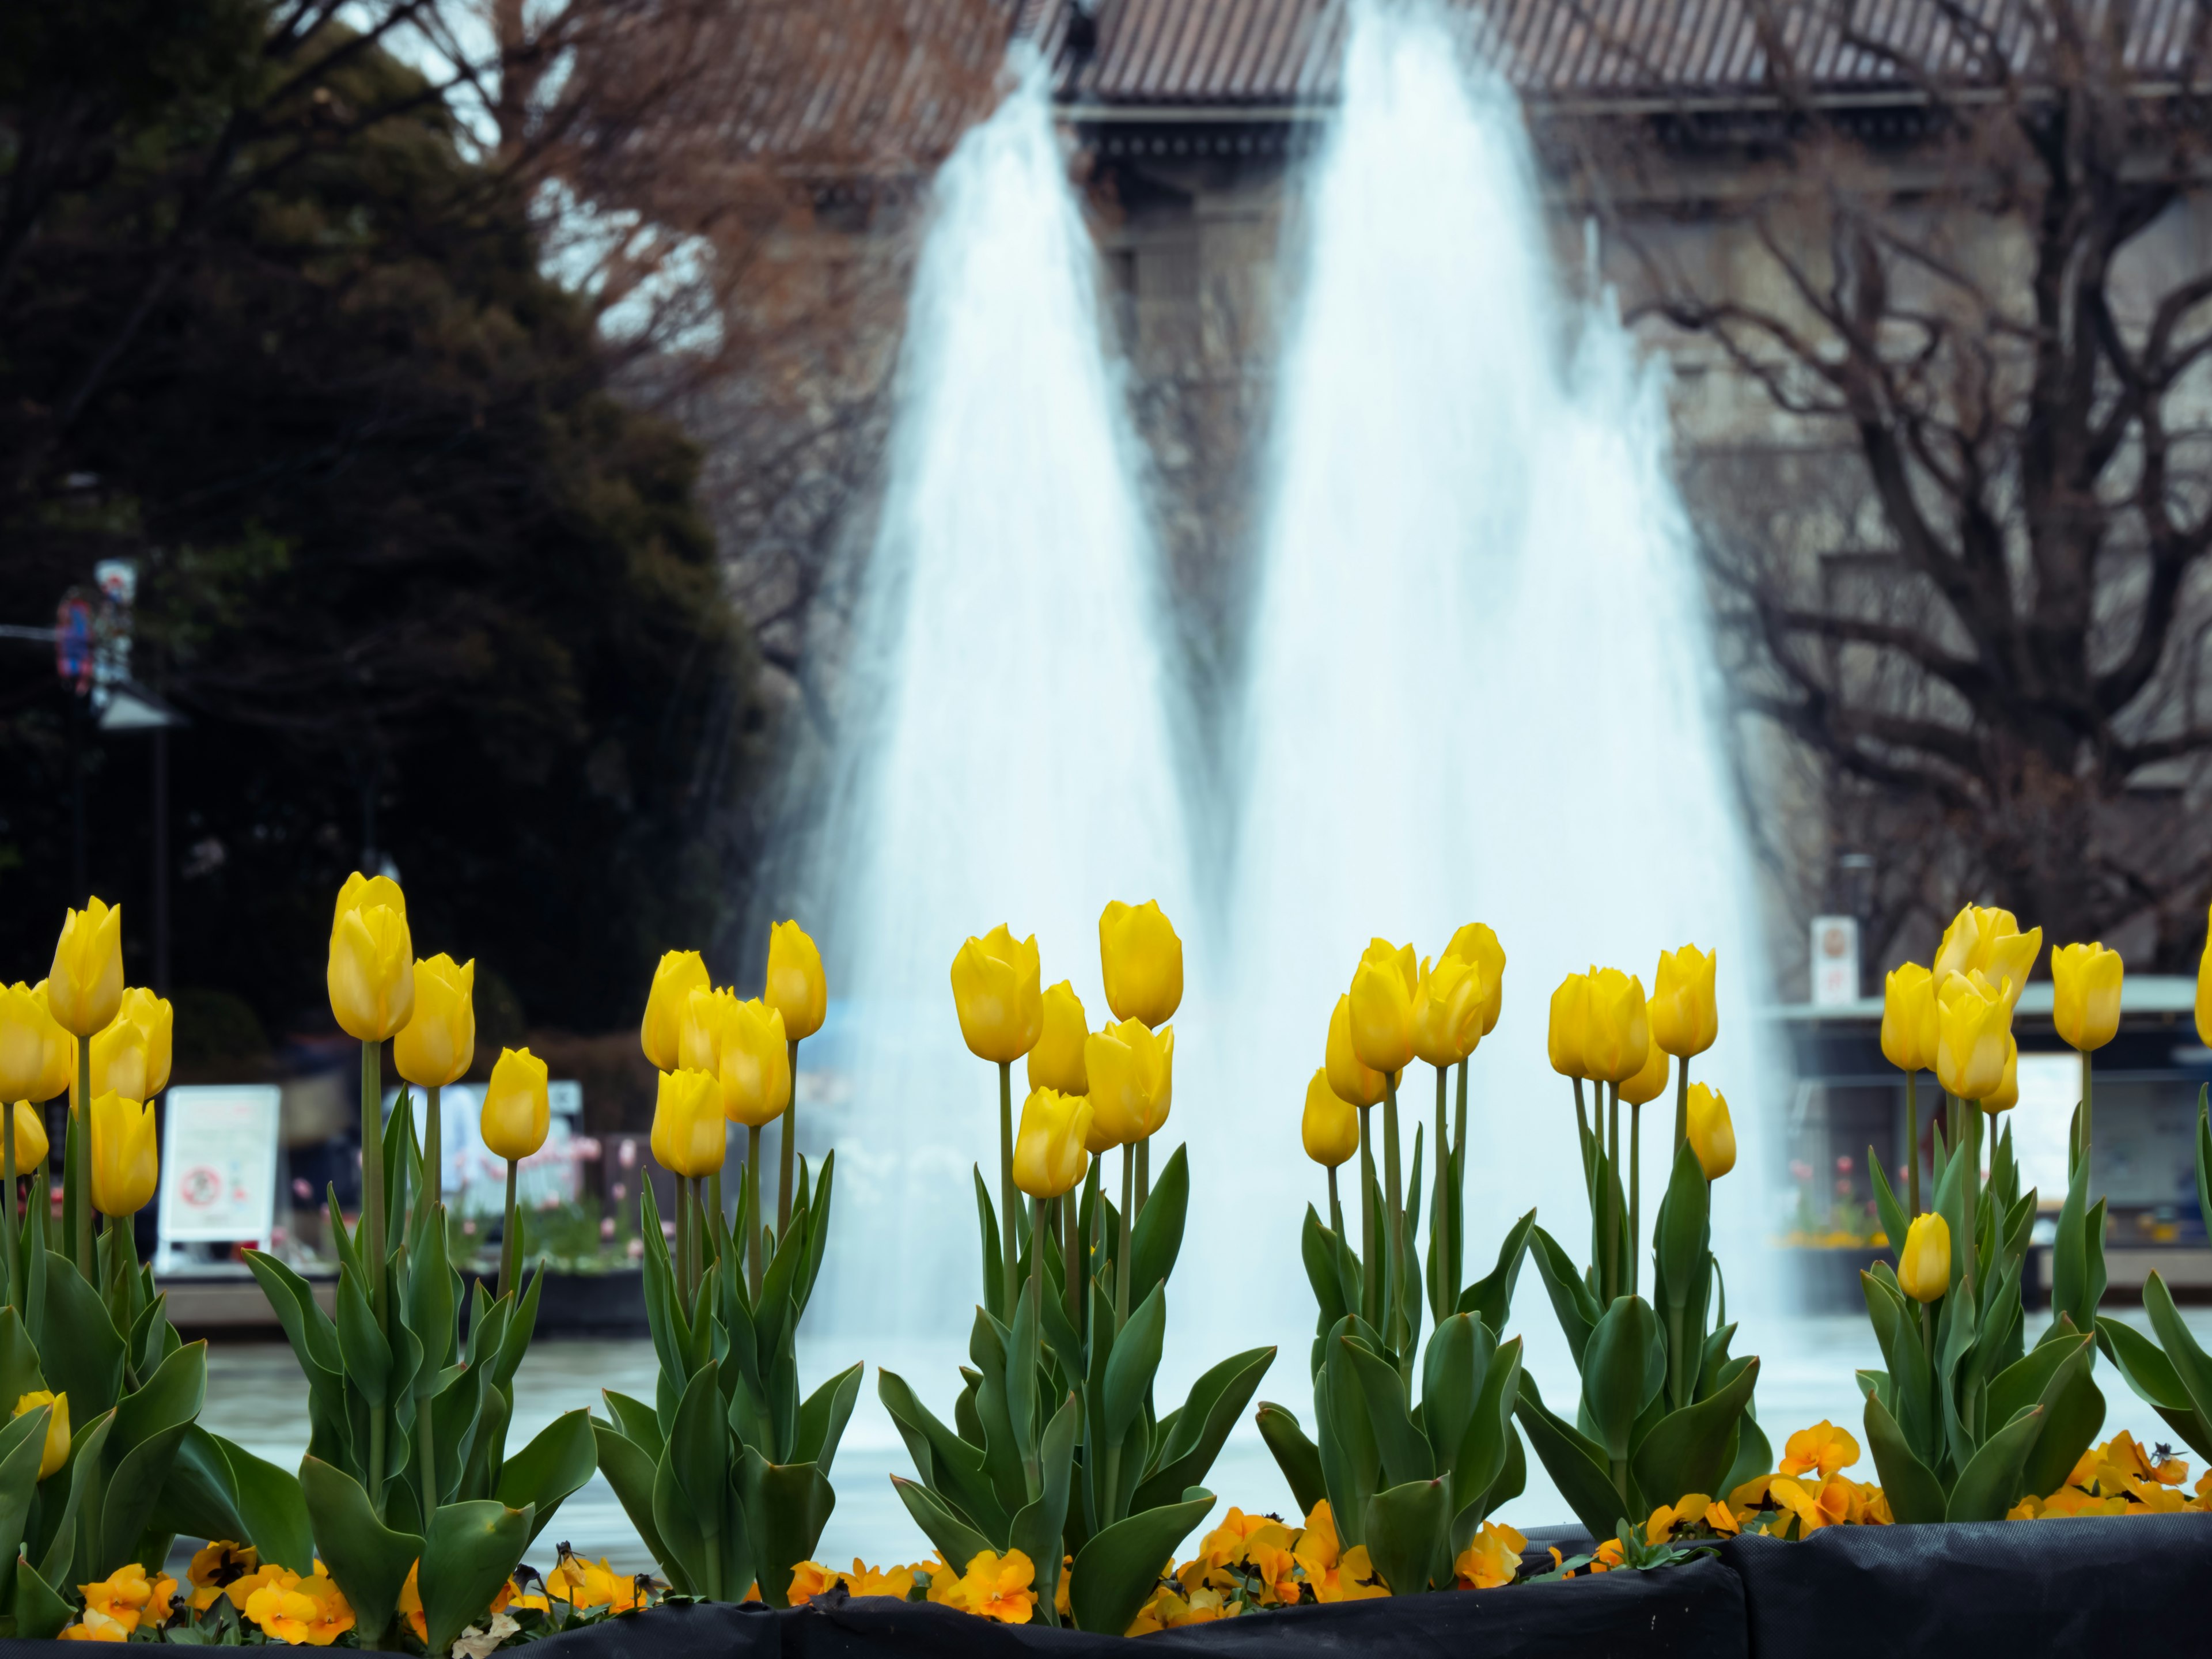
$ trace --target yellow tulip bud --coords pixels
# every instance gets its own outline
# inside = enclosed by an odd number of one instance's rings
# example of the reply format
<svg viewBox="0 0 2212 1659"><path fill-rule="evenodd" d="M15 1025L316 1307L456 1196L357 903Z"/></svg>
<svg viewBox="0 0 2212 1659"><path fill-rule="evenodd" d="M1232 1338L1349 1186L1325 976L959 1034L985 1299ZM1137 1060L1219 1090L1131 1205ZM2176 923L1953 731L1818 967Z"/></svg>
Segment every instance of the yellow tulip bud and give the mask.
<svg viewBox="0 0 2212 1659"><path fill-rule="evenodd" d="M1647 1045L1647 1055L1643 1067L1632 1077L1621 1082L1620 1085L1620 1098L1632 1105L1642 1105L1658 1097L1667 1087L1669 1073L1669 1051L1654 1040ZM1656 996L1650 1005L1647 1018L1656 1019L1657 1006Z"/></svg>
<svg viewBox="0 0 2212 1659"><path fill-rule="evenodd" d="M1027 1077L1031 1088L1048 1088L1062 1094L1085 1096L1090 1091L1084 1053L1088 1032L1086 1012L1071 982L1064 980L1042 994L1042 1033L1027 1056Z"/></svg>
<svg viewBox="0 0 2212 1659"><path fill-rule="evenodd" d="M404 919L406 913L403 889L391 878L381 874L369 878L356 870L347 878L334 904L332 927L334 932L345 914L350 910L380 906L394 910Z"/></svg>
<svg viewBox="0 0 2212 1659"><path fill-rule="evenodd" d="M678 1069L705 1071L719 1077L725 1033L738 1001L732 989L710 987L695 988L686 999L678 1029Z"/></svg>
<svg viewBox="0 0 2212 1659"><path fill-rule="evenodd" d="M503 1048L494 1066L481 1108L479 1131L484 1146L495 1157L516 1162L535 1154L544 1144L550 1123L547 1063L527 1049Z"/></svg>
<svg viewBox="0 0 2212 1659"><path fill-rule="evenodd" d="M15 1166L19 1174L33 1170L47 1158L50 1149L43 1113L27 1101L17 1101L12 1107L15 1127Z"/></svg>
<svg viewBox="0 0 2212 1659"><path fill-rule="evenodd" d="M153 1198L159 1176L155 1114L152 1106L109 1092L94 1097L90 1114L92 1194L94 1206L105 1215L119 1218L134 1214Z"/></svg>
<svg viewBox="0 0 2212 1659"><path fill-rule="evenodd" d="M1351 1004L1349 995L1340 996L1332 1013L1325 1049L1326 1070L1331 1089L1357 1109L1370 1108L1384 1098L1386 1085L1382 1074L1364 1065L1352 1047L1351 1030Z"/></svg>
<svg viewBox="0 0 2212 1659"><path fill-rule="evenodd" d="M1656 972L1655 987L1647 1008L1650 1040L1671 1056L1687 1059L1708 1049L1717 1038L1717 1012L1716 995L1717 951L1700 952L1694 945L1686 945L1674 952L1662 952Z"/></svg>
<svg viewBox="0 0 2212 1659"><path fill-rule="evenodd" d="M2008 1015L2016 1007L2042 950L2043 933L2039 927L2024 933L2001 934L1991 940L1986 964L1980 964L1987 978L2004 989Z"/></svg>
<svg viewBox="0 0 2212 1659"><path fill-rule="evenodd" d="M804 1041L819 1030L826 1015L826 980L818 949L810 936L793 920L772 927L763 1000L782 1014L789 1041Z"/></svg>
<svg viewBox="0 0 2212 1659"><path fill-rule="evenodd" d="M1708 1182L1719 1179L1733 1169L1737 1154L1731 1118L1723 1095L1703 1084L1692 1083L1687 1091L1687 1139Z"/></svg>
<svg viewBox="0 0 2212 1659"><path fill-rule="evenodd" d="M1938 1048L1939 1024L1935 979L1929 970L1909 961L1886 976L1881 1043L1885 1056L1893 1065L1907 1073L1933 1068Z"/></svg>
<svg viewBox="0 0 2212 1659"><path fill-rule="evenodd" d="M1018 943L1003 923L981 938L968 939L957 955L950 972L963 1038L972 1053L987 1060L1007 1065L1028 1054L1040 1038L1042 1023L1039 957L1034 934Z"/></svg>
<svg viewBox="0 0 2212 1659"><path fill-rule="evenodd" d="M1908 1296L1922 1303L1932 1303L1947 1294L1950 1285L1951 1251L1948 1225L1942 1216L1931 1211L1912 1218L1897 1266L1898 1283Z"/></svg>
<svg viewBox="0 0 2212 1659"><path fill-rule="evenodd" d="M416 1000L410 1018L394 1039L395 1064L402 1078L421 1088L441 1088L460 1080L473 1063L477 1029L472 1006L474 962L457 965L449 956L442 953L416 963Z"/></svg>
<svg viewBox="0 0 2212 1659"><path fill-rule="evenodd" d="M678 1177L693 1178L710 1175L721 1168L727 1140L718 1079L702 1071L676 1070L661 1072L649 1146L655 1161Z"/></svg>
<svg viewBox="0 0 2212 1659"><path fill-rule="evenodd" d="M1387 1075L1397 1073L1413 1057L1413 1003L1419 973L1412 945L1399 947L1378 938L1371 941L1355 971L1350 991L1350 1030L1353 1049L1363 1065Z"/></svg>
<svg viewBox="0 0 2212 1659"><path fill-rule="evenodd" d="M1156 1033L1133 1018L1088 1036L1085 1045L1085 1066L1091 1086L1091 1121L1097 1129L1091 1140L1110 1136L1109 1145L1129 1145L1156 1133L1166 1122L1171 1103L1174 1035L1172 1026Z"/></svg>
<svg viewBox="0 0 2212 1659"><path fill-rule="evenodd" d="M1942 1088L1957 1097L1978 1101L1996 1091L2002 1080L2012 1006L2002 985L1992 986L1978 970L1951 974L1939 986L1939 1040L1936 1066Z"/></svg>
<svg viewBox="0 0 2212 1659"><path fill-rule="evenodd" d="M1023 1107L1012 1158L1012 1178L1017 1187L1031 1199L1059 1198L1082 1181L1091 1158L1085 1145L1093 1109L1087 1098L1042 1087L1031 1091Z"/></svg>
<svg viewBox="0 0 2212 1659"><path fill-rule="evenodd" d="M1137 1019L1155 1029L1174 1018L1183 994L1183 956L1182 942L1156 900L1134 907L1117 901L1107 903L1099 921L1102 969L1108 1006L1117 1020Z"/></svg>
<svg viewBox="0 0 2212 1659"><path fill-rule="evenodd" d="M2005 1058L2001 1079L1996 1089L1979 1101L1981 1109L1991 1118L2017 1104L2019 1095L2017 1075L2018 1050L2015 1039L2008 1032L2005 1040Z"/></svg>
<svg viewBox="0 0 2212 1659"><path fill-rule="evenodd" d="M66 1393L57 1395L48 1390L36 1390L21 1394L10 1416L18 1417L45 1406L51 1408L37 1478L41 1482L62 1468L67 1461L71 1442L70 1422Z"/></svg>
<svg viewBox="0 0 2212 1659"><path fill-rule="evenodd" d="M1584 1055L1589 1016L1589 982L1586 974L1569 974L1553 993L1550 1002L1547 1046L1550 1065L1561 1075L1579 1079L1589 1075Z"/></svg>
<svg viewBox="0 0 2212 1659"><path fill-rule="evenodd" d="M415 990L411 940L404 909L389 904L365 902L348 907L343 893L330 942L326 981L331 1005L341 1029L362 1042L382 1042L403 1029L411 1016ZM347 883L347 890L364 898L393 884L380 876L354 888L357 874Z"/></svg>
<svg viewBox="0 0 2212 1659"><path fill-rule="evenodd" d="M1302 1127L1302 1139L1307 1156L1316 1163L1332 1168L1341 1165L1358 1152L1359 1142L1358 1109L1338 1095L1330 1085L1326 1066L1316 1070L1308 1085Z"/></svg>
<svg viewBox="0 0 2212 1659"><path fill-rule="evenodd" d="M2196 1027L2202 1043L2212 1048L2212 907L2208 907L2208 935L2206 947L2200 958L2195 1003Z"/></svg>
<svg viewBox="0 0 2212 1659"><path fill-rule="evenodd" d="M1485 992L1481 1012L1481 1036L1486 1036L1494 1029L1502 1010L1503 975L1507 960L1495 932L1485 923L1469 923L1455 931L1446 946L1445 955L1455 956L1480 970Z"/></svg>
<svg viewBox="0 0 2212 1659"><path fill-rule="evenodd" d="M2016 1005L2040 951L2043 934L2040 927L2021 934L2013 912L1971 905L1964 906L1947 929L1930 972L1939 988L1951 975L1982 972L1993 986L2009 980L2008 1007Z"/></svg>
<svg viewBox="0 0 2212 1659"><path fill-rule="evenodd" d="M722 1111L729 1121L759 1128L780 1117L790 1103L793 1084L787 1036L781 1012L757 999L735 1003L724 1031L720 1058L720 1080Z"/></svg>
<svg viewBox="0 0 2212 1659"><path fill-rule="evenodd" d="M110 907L94 896L82 910L68 910L47 980L49 1009L55 1020L66 1030L81 1038L91 1036L112 1022L119 1008L125 987L120 944L120 906Z"/></svg>
<svg viewBox="0 0 2212 1659"><path fill-rule="evenodd" d="M75 1071L72 1038L52 1017L43 981L35 989L19 983L0 988L0 1101L46 1101L70 1088Z"/></svg>
<svg viewBox="0 0 2212 1659"><path fill-rule="evenodd" d="M2120 1013L2124 968L2121 957L2098 943L2069 945L2054 951L2051 964L2054 984L2054 1018L2058 1034L2069 1045L2084 1053L2107 1044L2116 1034Z"/></svg>
<svg viewBox="0 0 2212 1659"><path fill-rule="evenodd" d="M665 951L656 967L641 1029L641 1046L649 1063L665 1073L679 1068L682 1024L691 991L709 986L708 974L699 951Z"/></svg>
<svg viewBox="0 0 2212 1659"><path fill-rule="evenodd" d="M1431 1065L1449 1066L1467 1058L1480 1041L1485 990L1480 967L1448 954L1440 962L1422 963L1412 1007L1413 1044L1416 1055Z"/></svg>
<svg viewBox="0 0 2212 1659"><path fill-rule="evenodd" d="M1643 1070L1650 1042L1647 1000L1639 980L1613 969L1593 969L1589 972L1589 1012L1584 1031L1583 1056L1588 1076L1618 1085Z"/></svg>

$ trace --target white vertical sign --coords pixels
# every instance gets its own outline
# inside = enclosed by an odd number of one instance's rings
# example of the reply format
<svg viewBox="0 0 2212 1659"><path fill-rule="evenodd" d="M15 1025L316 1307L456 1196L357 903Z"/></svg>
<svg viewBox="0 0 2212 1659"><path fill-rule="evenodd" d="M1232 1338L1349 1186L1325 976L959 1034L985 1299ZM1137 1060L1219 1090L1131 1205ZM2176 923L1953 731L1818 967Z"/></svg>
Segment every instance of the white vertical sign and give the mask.
<svg viewBox="0 0 2212 1659"><path fill-rule="evenodd" d="M266 1249L273 1240L282 1091L274 1085L175 1086L164 1097L163 1142L159 1191L157 1272L167 1270L173 1245L189 1242L249 1243Z"/></svg>
<svg viewBox="0 0 2212 1659"><path fill-rule="evenodd" d="M1855 917L1842 915L1815 916L1811 922L1811 1002L1814 1006L1829 1007L1853 1005L1860 999L1860 955L1858 924Z"/></svg>

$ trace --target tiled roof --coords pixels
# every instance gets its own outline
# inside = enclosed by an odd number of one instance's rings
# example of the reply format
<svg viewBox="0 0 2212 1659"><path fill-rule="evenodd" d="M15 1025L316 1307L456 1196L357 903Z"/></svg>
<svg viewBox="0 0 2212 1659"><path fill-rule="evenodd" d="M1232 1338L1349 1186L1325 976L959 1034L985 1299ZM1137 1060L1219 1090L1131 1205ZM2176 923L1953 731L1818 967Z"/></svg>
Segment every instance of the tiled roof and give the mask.
<svg viewBox="0 0 2212 1659"><path fill-rule="evenodd" d="M1776 91L1759 19L1775 18L1796 70L1821 94L1911 93L1921 74L1964 81L1990 81L1994 60L2031 77L2040 50L2038 22L2051 8L2031 0L1448 0L1515 87L1531 100L1743 99ZM1061 102L1080 106L1290 106L1334 100L1346 27L1346 0L1017 0L1018 27L1050 55ZM2208 12L2197 0L2074 0L2075 10L2100 29L2112 15L2126 18L2126 58L2133 72L2151 82L2203 72Z"/></svg>

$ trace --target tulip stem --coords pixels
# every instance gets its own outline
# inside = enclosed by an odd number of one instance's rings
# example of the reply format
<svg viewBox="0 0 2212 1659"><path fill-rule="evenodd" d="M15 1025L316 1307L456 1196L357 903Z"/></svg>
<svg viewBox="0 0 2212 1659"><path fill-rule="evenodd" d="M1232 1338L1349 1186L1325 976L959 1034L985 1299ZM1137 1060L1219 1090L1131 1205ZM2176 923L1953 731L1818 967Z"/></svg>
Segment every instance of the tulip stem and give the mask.
<svg viewBox="0 0 2212 1659"><path fill-rule="evenodd" d="M719 1165L708 1176L708 1212L712 1218L711 1225L707 1229L708 1256L716 1262L720 1261L724 1222L723 1197L720 1169Z"/></svg>
<svg viewBox="0 0 2212 1659"><path fill-rule="evenodd" d="M1135 1214L1141 1215L1149 1198L1149 1143L1150 1134L1141 1137L1135 1144L1136 1161L1135 1189Z"/></svg>
<svg viewBox="0 0 2212 1659"><path fill-rule="evenodd" d="M760 1295L763 1267L762 1238L763 1225L759 1212L761 1187L759 1178L759 1156L761 1129L758 1125L748 1125L747 1152L743 1205L746 1212L748 1285L750 1293L756 1303Z"/></svg>
<svg viewBox="0 0 2212 1659"><path fill-rule="evenodd" d="M1121 1200L1117 1258L1115 1266L1115 1335L1126 1326L1129 1311L1133 1221L1131 1214L1133 1194L1133 1157L1131 1146L1124 1144L1121 1164Z"/></svg>
<svg viewBox="0 0 2212 1659"><path fill-rule="evenodd" d="M1594 1145L1583 1091L1583 1079L1577 1076L1571 1079L1577 1116L1578 1140L1585 1176L1586 1199L1589 1206L1594 1224L1597 1214L1596 1163L1594 1155Z"/></svg>
<svg viewBox="0 0 2212 1659"><path fill-rule="evenodd" d="M1371 1105L1360 1108L1361 1211L1363 1225L1362 1279L1363 1316L1370 1325L1379 1328L1381 1319L1381 1266L1374 1199L1377 1187L1372 1147Z"/></svg>
<svg viewBox="0 0 2212 1659"><path fill-rule="evenodd" d="M1436 1312L1440 1320L1456 1300L1457 1284L1448 1282L1451 1249L1452 1220L1448 1206L1451 1153L1446 1133L1448 1067L1436 1066L1436 1119L1434 1194L1431 1235L1431 1276L1438 1289Z"/></svg>
<svg viewBox="0 0 2212 1659"><path fill-rule="evenodd" d="M1014 1315L1018 1281L1017 1212L1018 1202L1012 1178L1013 1127L1011 1087L1011 1062L1000 1061L1000 1117L1001 1158L1001 1202L1002 1290L1001 1312L1010 1325ZM1125 1212L1127 1200L1125 1152Z"/></svg>
<svg viewBox="0 0 2212 1659"><path fill-rule="evenodd" d="M1687 1141L1686 1097L1688 1084L1688 1056L1685 1055L1678 1062L1674 1143L1673 1147L1676 1153Z"/></svg>
<svg viewBox="0 0 2212 1659"><path fill-rule="evenodd" d="M1335 1165L1326 1166L1330 1208L1330 1223L1333 1235L1340 1242L1343 1237L1343 1224Z"/></svg>
<svg viewBox="0 0 2212 1659"><path fill-rule="evenodd" d="M518 1164L516 1159L507 1158L505 1203L498 1294L502 1297L511 1292L514 1287L517 1211Z"/></svg>
<svg viewBox="0 0 2212 1659"><path fill-rule="evenodd" d="M780 1240L789 1230L793 1208L795 1174L796 1111L799 1039L788 1041L787 1061L792 1080L792 1091L782 1114L780 1147L780 1174L777 1236Z"/></svg>
<svg viewBox="0 0 2212 1659"><path fill-rule="evenodd" d="M1063 1296L1071 1328L1079 1334L1081 1328L1082 1278L1079 1200L1073 1189L1060 1199L1060 1231L1063 1273ZM1078 1368L1071 1355L1067 1368L1072 1374Z"/></svg>
<svg viewBox="0 0 2212 1659"><path fill-rule="evenodd" d="M0 1115L4 1115L4 1126L0 1126L0 1174L4 1174L4 1181L0 1182L0 1194L4 1194L5 1237L0 1247L4 1252L4 1265L7 1276L6 1304L21 1310L21 1293L18 1288L18 1254L20 1241L17 1230L16 1200L15 1104L0 1102Z"/></svg>
<svg viewBox="0 0 2212 1659"><path fill-rule="evenodd" d="M2081 1087L2079 1146L2076 1153L2077 1161L2086 1165L2090 1157L2092 1142L2092 1066L2091 1051L2085 1048L2080 1052L2081 1073ZM2069 1181L2073 1172L2069 1170Z"/></svg>
<svg viewBox="0 0 2212 1659"><path fill-rule="evenodd" d="M690 1220L689 1216L688 1188L685 1178L678 1175L675 1182L676 1228L674 1269L677 1285L688 1318L690 1301L689 1286Z"/></svg>
<svg viewBox="0 0 2212 1659"><path fill-rule="evenodd" d="M414 1437L418 1454L418 1471L422 1527L426 1537L439 1500L434 1421L434 1395L422 1395L416 1400L416 1421ZM441 1340L436 1333L424 1333L434 1341Z"/></svg>
<svg viewBox="0 0 2212 1659"><path fill-rule="evenodd" d="M1632 1102L1631 1106L1629 1231L1627 1273L1629 1291L1632 1296L1639 1289L1642 1242L1640 1224L1640 1103Z"/></svg>
<svg viewBox="0 0 2212 1659"><path fill-rule="evenodd" d="M77 1039L79 1079L77 1109L73 1115L71 1127L76 1166L75 1205L76 1264L88 1284L96 1284L92 1224L92 1182L90 1037ZM364 1060L365 1069L374 1064L373 1060Z"/></svg>
<svg viewBox="0 0 2212 1659"><path fill-rule="evenodd" d="M1920 1214L1920 1161L1917 1104L1917 1070L1908 1070L1905 1074L1905 1087L1908 1122L1907 1164L1909 1194L1908 1221ZM1894 1247L1901 1256L1905 1240L1894 1241Z"/></svg>
<svg viewBox="0 0 2212 1659"><path fill-rule="evenodd" d="M362 1209L368 1241L362 1260L370 1280L370 1298L380 1331L389 1336L389 1315L386 1265L386 1201L382 1148L382 1120L380 1066L380 1042L365 1039L362 1046Z"/></svg>
<svg viewBox="0 0 2212 1659"><path fill-rule="evenodd" d="M1620 1141L1618 1089L1601 1083L1599 1108L1607 1138L1607 1175L1604 1196L1604 1259L1601 1268L1601 1299L1608 1307L1619 1291L1620 1279L1618 1262L1620 1220L1617 1204L1620 1185L1618 1172Z"/></svg>
<svg viewBox="0 0 2212 1659"><path fill-rule="evenodd" d="M422 1160L422 1202L426 1212L442 1201L441 1085L431 1085L427 1089Z"/></svg>
<svg viewBox="0 0 2212 1659"><path fill-rule="evenodd" d="M1045 1200L1031 1199L1031 1269L1025 1291L1030 1302L1029 1310L1033 1333L1041 1328L1042 1287L1045 1273ZM1029 1501L1035 1502L1043 1491L1035 1421L1017 1425L1017 1433L1023 1444L1025 1486Z"/></svg>
<svg viewBox="0 0 2212 1659"><path fill-rule="evenodd" d="M1449 1278L1457 1291L1464 1255L1464 1201L1465 1157L1468 1129L1468 1060L1463 1057L1457 1066L1456 1097L1454 1134L1451 1144L1450 1189L1452 1199L1452 1253Z"/></svg>
<svg viewBox="0 0 2212 1659"><path fill-rule="evenodd" d="M1401 1282L1402 1252L1402 1181L1397 1103L1397 1073L1385 1073L1384 1135L1385 1222L1388 1235L1383 1242L1384 1269L1384 1318L1399 1308L1404 1288ZM1395 1351L1399 1346L1394 1328L1382 1331L1384 1340Z"/></svg>

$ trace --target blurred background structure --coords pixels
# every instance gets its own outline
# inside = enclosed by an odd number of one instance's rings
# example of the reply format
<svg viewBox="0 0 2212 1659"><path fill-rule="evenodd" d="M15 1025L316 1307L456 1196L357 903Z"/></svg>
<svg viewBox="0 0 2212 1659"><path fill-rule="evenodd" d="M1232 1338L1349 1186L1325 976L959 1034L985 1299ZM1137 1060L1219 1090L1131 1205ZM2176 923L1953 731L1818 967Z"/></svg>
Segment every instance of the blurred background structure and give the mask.
<svg viewBox="0 0 2212 1659"><path fill-rule="evenodd" d="M95 0L9 9L0 64L0 954L35 977L61 901L93 890L127 906L132 974L176 999L180 1080L289 1079L286 1138L304 1150L331 1132L308 1103L331 1030L317 991L328 892L355 866L399 873L424 947L476 955L483 1060L526 1036L582 1090L579 1135L641 1128L650 1103L633 1024L658 950L701 943L720 978L756 975L766 919L823 897L771 850L804 842L830 794L863 580L883 504L893 378L935 169L1006 94L1009 46L1033 44L1099 258L1106 326L1140 445L1178 647L1202 714L1240 683L1301 170L1337 106L1347 10L1336 0ZM1813 1093L1765 1101L1812 1196L1803 1231L1836 1232L1832 1171L1869 1133L1863 1002L1967 898L2006 904L2059 939L2102 938L2141 975L2193 969L2212 884L2203 672L2212 601L2212 207L2206 192L2212 13L2194 0L1451 0L1446 13L1522 100L1558 281L1620 313L1668 372L1674 457L1726 681L1731 788L1756 868L1765 962L1742 964L1756 1001L1859 1025L1856 1059L1790 1038ZM2143 1053L2145 1147L2212 1063L2182 1023ZM1848 983L1815 998L1814 940L1851 923ZM1222 764L1222 720L1200 719L1200 770ZM2146 1197L2149 1230L2203 1224Z"/></svg>

